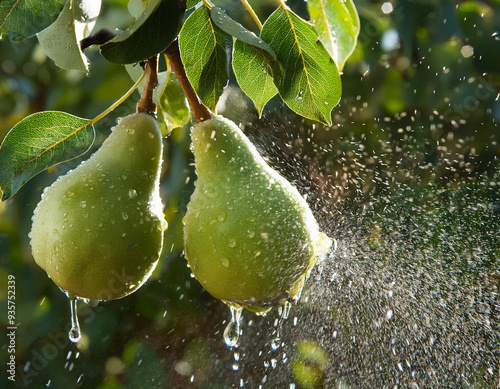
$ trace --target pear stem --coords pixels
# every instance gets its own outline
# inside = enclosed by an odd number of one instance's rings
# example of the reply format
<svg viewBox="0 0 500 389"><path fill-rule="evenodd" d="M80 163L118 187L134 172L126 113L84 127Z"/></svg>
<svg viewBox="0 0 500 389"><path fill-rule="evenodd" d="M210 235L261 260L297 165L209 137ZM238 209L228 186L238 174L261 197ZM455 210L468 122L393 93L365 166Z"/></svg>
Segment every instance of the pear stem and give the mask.
<svg viewBox="0 0 500 389"><path fill-rule="evenodd" d="M201 122L211 118L211 111L202 103L190 82L186 74L184 66L181 59L178 42L176 39L164 52L167 57L172 70L176 76L189 103L192 111L193 117L196 122Z"/></svg>
<svg viewBox="0 0 500 389"><path fill-rule="evenodd" d="M156 111L156 105L153 100L153 91L158 85L157 69L158 67L158 56L150 57L147 62L147 67L148 73L145 86L143 92L142 96L136 106L136 111L139 113L147 113L154 116Z"/></svg>

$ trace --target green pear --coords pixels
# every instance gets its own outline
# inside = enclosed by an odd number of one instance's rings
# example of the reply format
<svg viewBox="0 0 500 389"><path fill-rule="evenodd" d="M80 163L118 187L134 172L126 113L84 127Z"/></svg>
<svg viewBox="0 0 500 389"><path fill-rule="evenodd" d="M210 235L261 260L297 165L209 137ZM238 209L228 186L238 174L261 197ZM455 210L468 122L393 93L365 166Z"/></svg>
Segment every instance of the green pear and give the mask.
<svg viewBox="0 0 500 389"><path fill-rule="evenodd" d="M317 223L304 198L287 180L267 165L254 146L234 123L220 116L213 117L194 126L191 133L197 178L196 185L183 220L185 253L192 273L209 293L227 303L243 307L256 312L264 312L274 305L280 305L287 301L293 302L298 298L307 275L319 257L328 251L332 243L331 239L319 231Z"/></svg>
<svg viewBox="0 0 500 389"><path fill-rule="evenodd" d="M162 159L162 137L155 119L146 113L136 113L121 119L99 150L76 168L60 178L45 190L34 212L31 234L32 253L37 264L44 269L53 281L70 296L87 299L106 300L121 298L135 291L147 280L157 263L162 249L163 232L166 228L159 191L159 182Z"/></svg>

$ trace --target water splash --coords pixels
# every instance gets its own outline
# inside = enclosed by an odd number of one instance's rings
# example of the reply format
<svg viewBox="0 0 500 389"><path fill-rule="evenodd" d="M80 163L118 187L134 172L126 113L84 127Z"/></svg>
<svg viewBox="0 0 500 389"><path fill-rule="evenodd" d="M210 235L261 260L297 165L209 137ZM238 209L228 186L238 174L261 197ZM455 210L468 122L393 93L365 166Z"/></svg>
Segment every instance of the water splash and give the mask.
<svg viewBox="0 0 500 389"><path fill-rule="evenodd" d="M281 343L281 334L282 328L284 321L288 318L290 310L292 305L291 303L287 301L283 306L284 307L280 307L280 315L276 331L276 336L271 342L271 346L272 350L276 350L280 347Z"/></svg>
<svg viewBox="0 0 500 389"><path fill-rule="evenodd" d="M77 299L73 297L74 298L70 298L71 320L71 324L72 326L68 334L70 341L74 342L74 343L78 342L81 338L81 334L80 327L78 320L77 309Z"/></svg>
<svg viewBox="0 0 500 389"><path fill-rule="evenodd" d="M234 352L233 358L234 356L234 362L232 366L233 370L235 371L239 370L240 365L239 360L240 360L240 356L239 352Z"/></svg>
<svg viewBox="0 0 500 389"><path fill-rule="evenodd" d="M237 347L238 343L241 332L240 331L240 319L243 308L241 307L230 305L231 315L231 320L227 326L224 332L224 339L227 346L232 347Z"/></svg>

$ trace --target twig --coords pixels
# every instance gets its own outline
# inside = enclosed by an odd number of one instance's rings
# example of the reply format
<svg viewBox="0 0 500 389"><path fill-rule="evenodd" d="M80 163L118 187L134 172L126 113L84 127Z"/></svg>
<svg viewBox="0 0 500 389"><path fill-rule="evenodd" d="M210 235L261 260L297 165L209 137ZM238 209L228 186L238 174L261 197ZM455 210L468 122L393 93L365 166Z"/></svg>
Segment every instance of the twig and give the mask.
<svg viewBox="0 0 500 389"><path fill-rule="evenodd" d="M196 122L201 122L210 119L212 115L209 109L202 103L188 79L180 55L178 41L176 40L164 51L167 57L172 70L176 76L191 107L193 117Z"/></svg>
<svg viewBox="0 0 500 389"><path fill-rule="evenodd" d="M154 115L156 111L156 105L153 100L153 91L158 85L157 69L158 63L158 55L150 58L147 62L147 67L148 73L145 86L143 92L142 96L136 106L136 110L139 114L141 112L151 114L149 115Z"/></svg>

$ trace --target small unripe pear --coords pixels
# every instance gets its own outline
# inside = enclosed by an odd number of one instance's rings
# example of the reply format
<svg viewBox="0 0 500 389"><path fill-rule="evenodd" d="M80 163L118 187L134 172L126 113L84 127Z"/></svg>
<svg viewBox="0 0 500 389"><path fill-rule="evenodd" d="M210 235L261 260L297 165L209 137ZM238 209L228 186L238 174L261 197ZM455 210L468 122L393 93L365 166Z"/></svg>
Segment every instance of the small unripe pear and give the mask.
<svg viewBox="0 0 500 389"><path fill-rule="evenodd" d="M328 237L319 231L317 223L304 198L287 180L267 165L254 146L234 123L220 116L214 116L210 119L195 125L191 131L197 178L195 190L189 202L184 220L184 235L185 253L193 274L209 293L225 302L235 304L257 312L263 312L272 306L296 299L300 293L306 276L321 255L327 252L332 242Z"/></svg>
<svg viewBox="0 0 500 389"><path fill-rule="evenodd" d="M163 232L166 227L159 192L159 182L162 159L162 137L155 119L146 113L136 113L121 119L118 124L96 153L73 170L56 180L54 184L45 190L41 200L35 209L31 234L32 253L36 262L62 290L72 296L86 299L107 300L121 298L135 291L146 281L157 264L162 248Z"/></svg>

